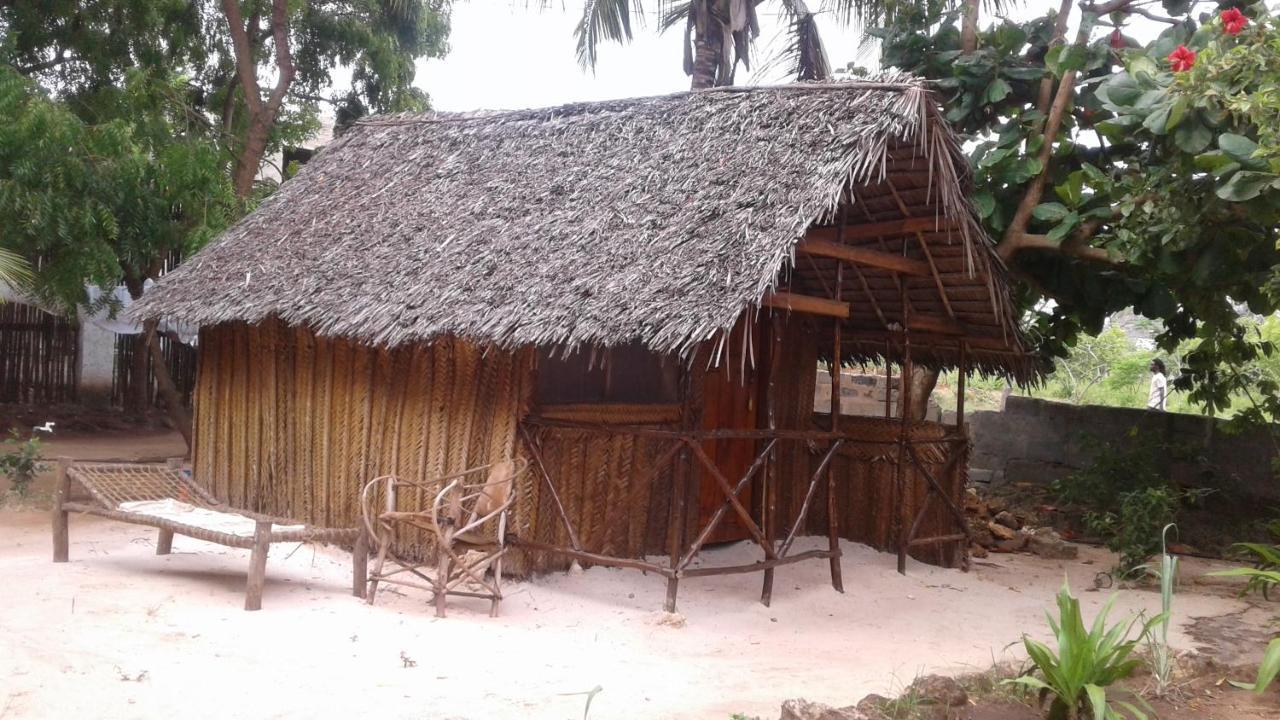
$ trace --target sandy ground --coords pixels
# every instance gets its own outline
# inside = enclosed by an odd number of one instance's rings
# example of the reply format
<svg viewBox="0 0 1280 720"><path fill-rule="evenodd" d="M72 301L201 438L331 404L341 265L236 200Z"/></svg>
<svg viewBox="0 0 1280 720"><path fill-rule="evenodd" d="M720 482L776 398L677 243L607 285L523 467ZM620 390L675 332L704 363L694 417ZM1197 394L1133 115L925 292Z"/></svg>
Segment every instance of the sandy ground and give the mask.
<svg viewBox="0 0 1280 720"><path fill-rule="evenodd" d="M775 718L782 699L798 696L844 706L868 693L894 691L922 672L983 669L1011 653L1022 631L1044 632L1044 612L1066 573L1081 592L1109 559L1090 549L1080 560L1065 563L1024 556L996 556L968 574L913 564L904 578L893 571L893 557L853 544L844 546L845 595L831 590L824 561L779 568L773 608L758 604L759 574L687 580L680 591L683 628L660 623L664 582L635 572L598 569L510 584L500 619L487 617L487 603L462 599L452 602L450 618L435 619L421 594L384 593L372 608L349 595L349 556L335 549L281 545L272 549L262 612L241 611L248 553L178 536L172 556L153 555L154 530L90 517L72 516L70 564L52 565L47 513L0 510L0 718L320 718L350 716L389 718L581 718L588 693L597 687L590 718L728 718L734 711ZM1174 642L1185 649L1201 645L1184 631L1192 617L1229 618L1242 637L1259 637L1270 613L1233 598L1230 587L1194 581L1206 566L1187 565ZM1139 590L1120 593L1117 614L1159 606L1156 594ZM1254 648L1210 628L1207 642L1226 637L1218 650L1253 659ZM755 556L739 544L707 553L705 562L729 563ZM1104 592L1082 592L1089 614L1106 599Z"/></svg>

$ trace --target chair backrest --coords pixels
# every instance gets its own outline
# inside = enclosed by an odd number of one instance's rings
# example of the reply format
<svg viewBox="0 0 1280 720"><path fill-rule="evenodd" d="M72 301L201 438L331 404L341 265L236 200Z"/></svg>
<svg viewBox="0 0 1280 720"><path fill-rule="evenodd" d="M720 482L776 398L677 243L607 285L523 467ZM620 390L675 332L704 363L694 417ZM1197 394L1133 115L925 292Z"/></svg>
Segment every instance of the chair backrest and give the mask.
<svg viewBox="0 0 1280 720"><path fill-rule="evenodd" d="M473 512L473 517L482 517L502 507L508 500L514 491L514 483L517 468L516 461L512 459L505 459L492 465L484 483L478 487L479 494Z"/></svg>

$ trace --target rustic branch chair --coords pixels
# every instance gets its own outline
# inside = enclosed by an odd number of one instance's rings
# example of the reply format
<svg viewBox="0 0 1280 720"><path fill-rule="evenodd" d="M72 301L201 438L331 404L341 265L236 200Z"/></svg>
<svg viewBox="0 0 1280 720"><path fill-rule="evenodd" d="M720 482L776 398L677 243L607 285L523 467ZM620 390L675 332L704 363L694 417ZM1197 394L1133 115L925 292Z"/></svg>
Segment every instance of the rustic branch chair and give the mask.
<svg viewBox="0 0 1280 720"><path fill-rule="evenodd" d="M265 582L265 567L270 544L282 542L315 542L350 543L354 545L352 594L363 598L368 554L367 537L362 528L327 528L304 525L296 521L234 508L222 503L180 469L170 464L112 463L75 463L61 458L53 512L53 562L69 562L69 512L92 514L127 523L159 528L156 555L169 555L175 533L227 546L251 549L244 609L259 611ZM73 495L73 482L86 492Z"/></svg>
<svg viewBox="0 0 1280 720"><path fill-rule="evenodd" d="M517 481L528 469L528 461L507 459L421 483L390 476L377 477L365 485L361 497L362 514L368 534L377 541L377 554L369 579L367 602L373 604L380 581L432 591L436 616L445 617L447 595L487 599L491 601L490 615L496 618L502 597L501 588L502 560L507 551L507 515L515 500ZM426 531L434 546L434 564L414 561L395 549L397 539L410 530ZM403 490L433 498L430 506L424 510L404 511L396 509ZM425 584L407 579L407 575L422 580Z"/></svg>

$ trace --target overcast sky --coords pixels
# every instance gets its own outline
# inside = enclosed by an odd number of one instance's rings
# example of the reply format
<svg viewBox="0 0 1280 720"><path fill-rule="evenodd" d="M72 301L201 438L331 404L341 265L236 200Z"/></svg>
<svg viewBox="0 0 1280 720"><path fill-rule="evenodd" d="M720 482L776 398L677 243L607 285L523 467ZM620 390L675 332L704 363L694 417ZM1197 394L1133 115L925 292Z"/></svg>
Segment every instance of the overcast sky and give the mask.
<svg viewBox="0 0 1280 720"><path fill-rule="evenodd" d="M574 32L582 0L553 0L550 9L537 10L538 0L464 0L453 4L449 54L444 58L419 62L417 84L430 94L434 109L448 111L540 107L580 101L662 94L687 90L690 82L681 69L683 32L656 33L656 17L650 14L644 27L633 27L637 38L628 46L608 44L602 48L596 73L584 72L576 62ZM858 59L859 34L820 15L819 24L833 68ZM773 57L784 42L785 20L776 15L776 3L761 4L761 34L756 47L758 58ZM786 82L781 69L762 77L738 67L737 82ZM1011 14L1023 19L1042 13L1047 0L1027 0ZM1159 31L1159 25L1144 20L1143 25L1134 24L1131 35L1150 36Z"/></svg>

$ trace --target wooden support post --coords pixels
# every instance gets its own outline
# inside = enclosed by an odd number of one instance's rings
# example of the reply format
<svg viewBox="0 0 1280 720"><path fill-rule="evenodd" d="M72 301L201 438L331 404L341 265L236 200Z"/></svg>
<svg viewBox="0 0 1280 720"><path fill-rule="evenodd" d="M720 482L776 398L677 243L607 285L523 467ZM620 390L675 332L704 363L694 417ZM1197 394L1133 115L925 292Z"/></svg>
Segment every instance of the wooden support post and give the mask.
<svg viewBox="0 0 1280 720"><path fill-rule="evenodd" d="M67 563L69 559L69 514L63 508L64 503L69 500L70 490L70 478L68 472L71 462L70 458L58 458L53 512L52 517L53 555L53 563Z"/></svg>
<svg viewBox="0 0 1280 720"><path fill-rule="evenodd" d="M911 406L911 380L913 373L910 336L904 327L903 336L904 353L900 384L900 434L898 446L896 476L896 511L898 526L898 546L897 569L899 573L905 575L909 533L907 499L908 486L906 471L910 423L909 414ZM906 295L904 287L902 306L906 311Z"/></svg>
<svg viewBox="0 0 1280 720"><path fill-rule="evenodd" d="M174 534L172 530L160 529L158 535L156 549L156 555L167 555L171 553L173 538Z"/></svg>
<svg viewBox="0 0 1280 720"><path fill-rule="evenodd" d="M680 454L680 461L672 475L672 491L669 516L668 545L670 560L666 599L664 605L664 610L669 613L675 613L679 579L679 569L685 520L686 491L685 475L690 471L689 452L683 449Z"/></svg>
<svg viewBox="0 0 1280 720"><path fill-rule="evenodd" d="M362 523L358 533L353 550L352 573L352 594L359 598L365 598L368 579L369 538L367 532Z"/></svg>
<svg viewBox="0 0 1280 720"><path fill-rule="evenodd" d="M885 404L884 417L887 419L892 417L892 364L889 360L889 351L892 345L886 341L885 370Z"/></svg>
<svg viewBox="0 0 1280 720"><path fill-rule="evenodd" d="M829 547L831 554L829 561L832 586L837 592L844 593L843 586L839 537L839 529L838 508L836 496L836 475L833 462L827 469L827 504ZM841 384L842 334L841 324L837 319L833 324L833 358L830 366L832 395L831 408L831 432L836 433L840 432L840 420L842 411ZM837 266L835 291L838 299L841 295L843 279L843 266ZM845 228L842 215L841 231Z"/></svg>
<svg viewBox="0 0 1280 720"><path fill-rule="evenodd" d="M258 520L255 524L254 537L247 582L245 605L245 610L250 611L260 610L265 582L265 570L269 550L272 521Z"/></svg>
<svg viewBox="0 0 1280 720"><path fill-rule="evenodd" d="M965 398L967 371L968 373L967 360L967 343L961 342L960 345L958 375L956 425L958 430L963 428L964 424Z"/></svg>
<svg viewBox="0 0 1280 720"><path fill-rule="evenodd" d="M777 379L781 358L781 344L783 340L782 321L776 314L771 318L770 331L770 347L768 375L768 381L766 389L766 419L768 430L773 431L777 429ZM763 496L761 504L761 519L765 540L773 547L776 525L776 511L778 476L779 470L774 446L771 444L768 450L769 456L763 486ZM761 598L761 603L767 607L771 605L774 577L774 568L768 567L763 571Z"/></svg>

